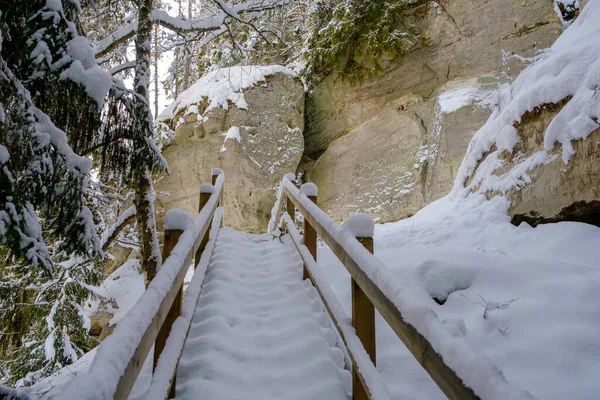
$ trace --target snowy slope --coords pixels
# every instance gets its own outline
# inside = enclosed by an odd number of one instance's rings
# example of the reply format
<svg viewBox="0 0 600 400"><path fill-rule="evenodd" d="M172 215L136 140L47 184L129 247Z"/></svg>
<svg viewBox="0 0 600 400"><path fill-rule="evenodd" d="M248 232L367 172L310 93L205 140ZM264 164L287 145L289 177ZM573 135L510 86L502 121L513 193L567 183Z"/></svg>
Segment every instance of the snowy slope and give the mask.
<svg viewBox="0 0 600 400"><path fill-rule="evenodd" d="M107 278L102 284L99 289L99 294L103 297L103 302L108 304L108 312L113 314L110 325L118 323L128 312L142 295L145 289L144 278L140 270L140 262L136 259L132 259L127 261ZM98 310L102 303L100 297L94 301L90 303L86 309L86 314L90 317ZM116 307L112 307L107 301L114 300Z"/></svg>
<svg viewBox="0 0 600 400"><path fill-rule="evenodd" d="M375 226L375 254L397 277L399 285L408 285L421 300L435 311L450 332L463 337L473 346L480 349L498 365L511 385L527 390L539 399L595 399L600 387L596 372L600 370L600 343L597 338L600 327L600 308L597 301L600 290L600 228L580 223L557 223L532 228L525 224L519 227L512 226L507 215L508 201L500 196L488 202L484 196L473 194L466 199L452 200L446 197L426 207L413 217L399 222ZM377 365L395 399L445 399L436 386L383 320L378 316L377 326L378 356ZM319 248L318 259L325 275L349 314L351 305L349 275L328 248ZM433 298L446 302L440 306Z"/></svg>
<svg viewBox="0 0 600 400"><path fill-rule="evenodd" d="M336 346L336 339L317 295L307 282L302 282L301 260L287 246L274 239L272 235L250 235L225 228L220 232L177 374L177 399L197 399L200 392L205 399L225 400L250 399L262 400L297 399L347 399L351 381L350 373L344 369L344 354Z"/></svg>

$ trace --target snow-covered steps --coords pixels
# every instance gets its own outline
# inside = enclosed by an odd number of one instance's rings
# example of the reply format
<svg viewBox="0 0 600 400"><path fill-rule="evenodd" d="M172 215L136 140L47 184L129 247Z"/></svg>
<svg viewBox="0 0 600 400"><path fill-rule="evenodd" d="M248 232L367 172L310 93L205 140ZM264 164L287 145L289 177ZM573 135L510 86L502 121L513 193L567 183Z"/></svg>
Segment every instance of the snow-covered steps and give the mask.
<svg viewBox="0 0 600 400"><path fill-rule="evenodd" d="M336 346L336 337L329 325L329 321L320 301L310 289L310 283L302 281L302 263L298 255L271 235L251 235L223 227L219 233L196 312L177 372L177 399L213 399L217 400L240 399L272 400L279 399L348 399L351 388L351 374L344 368L344 355Z"/></svg>

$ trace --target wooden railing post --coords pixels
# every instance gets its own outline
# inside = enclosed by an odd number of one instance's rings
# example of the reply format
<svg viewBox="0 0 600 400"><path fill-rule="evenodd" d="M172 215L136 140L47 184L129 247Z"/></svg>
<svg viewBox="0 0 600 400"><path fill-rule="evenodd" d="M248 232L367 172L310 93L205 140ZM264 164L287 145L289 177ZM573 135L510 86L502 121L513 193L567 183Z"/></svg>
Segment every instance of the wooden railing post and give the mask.
<svg viewBox="0 0 600 400"><path fill-rule="evenodd" d="M374 365L376 365L376 339L375 316L375 310L374 306L368 297L353 278L352 281L352 322L358 337L361 341L367 353L370 357ZM344 224L356 237L359 242L372 254L374 253L374 246L373 237L374 223L371 218L364 214L355 214L348 219ZM363 387L362 383L359 378L357 371L353 370L352 378L353 384L353 400L366 400L370 399L367 388Z"/></svg>
<svg viewBox="0 0 600 400"><path fill-rule="evenodd" d="M213 185L208 185L204 184L200 187L199 210L200 213L204 207L209 200L212 194L215 190L214 184L216 181L214 174L213 176ZM204 237L201 242L199 247L195 255L195 259L194 268L196 268L200 260L202 254L208 242L211 229L213 223L211 223Z"/></svg>
<svg viewBox="0 0 600 400"><path fill-rule="evenodd" d="M290 216L292 221L295 221L295 206L291 199L290 198L286 196L286 204L287 212ZM315 201L316 203L316 198Z"/></svg>
<svg viewBox="0 0 600 400"><path fill-rule="evenodd" d="M315 229L312 227L307 218L304 218L304 244L308 249L316 262L317 260L317 235ZM300 188L300 192L306 195L313 203L317 204L317 196L318 192L317 187L314 183L306 183ZM303 270L303 280L311 278L308 271L304 265Z"/></svg>
<svg viewBox="0 0 600 400"><path fill-rule="evenodd" d="M216 186L216 182L219 175L223 173L222 169L217 168L213 168L211 172L212 176L212 184L215 188ZM219 195L219 199L218 206L223 207L224 207L224 184ZM221 220L221 227L225 226L224 225L224 214Z"/></svg>
<svg viewBox="0 0 600 400"><path fill-rule="evenodd" d="M183 283L179 289L172 305L168 313L164 322L159 331L155 341L153 365L153 373L156 368L159 358L164 348L172 326L176 319L180 316L182 311L183 291ZM164 233L163 260L167 259L176 245L183 232L182 230L170 230L166 229ZM173 380L168 397L170 398L175 396L175 380Z"/></svg>

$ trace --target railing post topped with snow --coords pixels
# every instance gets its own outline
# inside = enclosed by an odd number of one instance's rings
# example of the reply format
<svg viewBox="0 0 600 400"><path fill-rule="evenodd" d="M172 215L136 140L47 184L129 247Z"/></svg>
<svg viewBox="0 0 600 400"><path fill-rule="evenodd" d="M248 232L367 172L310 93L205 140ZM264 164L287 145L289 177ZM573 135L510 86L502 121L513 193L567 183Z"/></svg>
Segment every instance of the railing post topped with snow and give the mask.
<svg viewBox="0 0 600 400"><path fill-rule="evenodd" d="M343 223L343 227L351 232L355 237L360 238L374 238L374 230L375 224L372 218L366 214L362 213L356 213L351 216Z"/></svg>
<svg viewBox="0 0 600 400"><path fill-rule="evenodd" d="M184 231L189 224L193 223L193 217L186 211L182 209L169 209L165 215L163 227L165 231Z"/></svg>
<svg viewBox="0 0 600 400"><path fill-rule="evenodd" d="M193 218L187 211L180 209L171 209L166 212L163 228L164 226L164 231L163 260L166 260L171 254L185 229L193 223ZM175 298L159 331L155 341L153 361L153 372L156 370L160 357L164 349L172 327L176 319L180 316L182 311L183 291L183 284L181 284ZM174 397L175 393L174 382L169 391L169 396Z"/></svg>
<svg viewBox="0 0 600 400"><path fill-rule="evenodd" d="M376 365L376 337L375 314L375 307L364 291L360 287L354 279L351 279L352 307L352 323L361 342L374 365ZM373 241L374 231L374 221L367 215L362 213L358 213L353 215L344 222L343 228L349 230L366 249L372 254L374 253L374 245ZM367 400L369 397L367 390L361 383L357 371L353 369L353 400Z"/></svg>
<svg viewBox="0 0 600 400"><path fill-rule="evenodd" d="M316 262L317 260L317 234L315 229L310 223L306 217L304 220L304 244L308 249ZM316 184L308 182L302 185L300 189L300 193L308 197L313 203L317 204L317 199L318 189ZM304 267L303 272L303 279L309 279L310 275L305 265Z"/></svg>
<svg viewBox="0 0 600 400"><path fill-rule="evenodd" d="M283 179L291 181L295 181L296 177L294 173L288 173L284 175Z"/></svg>
<svg viewBox="0 0 600 400"><path fill-rule="evenodd" d="M318 189L317 185L311 182L310 182L303 184L300 189L300 193L305 195L310 198L313 197L317 197L318 193Z"/></svg>
<svg viewBox="0 0 600 400"><path fill-rule="evenodd" d="M200 189L200 193L203 194L211 194L215 192L215 188L213 184L201 184Z"/></svg>

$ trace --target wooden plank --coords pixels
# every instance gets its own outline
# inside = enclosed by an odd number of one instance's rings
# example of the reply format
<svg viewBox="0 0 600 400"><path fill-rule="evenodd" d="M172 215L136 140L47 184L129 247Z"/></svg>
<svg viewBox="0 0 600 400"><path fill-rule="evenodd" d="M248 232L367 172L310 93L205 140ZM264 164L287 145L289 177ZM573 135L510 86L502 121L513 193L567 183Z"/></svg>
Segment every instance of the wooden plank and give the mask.
<svg viewBox="0 0 600 400"><path fill-rule="evenodd" d="M200 261L201 256L208 242L209 238L209 234L211 229L212 222L206 234L202 240L198 249L195 256L194 267L195 269ZM211 193L205 193L201 191L199 201L199 213L204 208L211 196Z"/></svg>
<svg viewBox="0 0 600 400"><path fill-rule="evenodd" d="M286 198L286 205L287 211L293 221L295 221L295 206L292 200L287 196L285 196Z"/></svg>
<svg viewBox="0 0 600 400"><path fill-rule="evenodd" d="M464 385L463 381L457 376L455 372L446 365L440 355L438 355L427 340L409 324L404 321L400 312L396 307L367 276L354 260L346 252L341 245L332 238L327 231L302 205L287 188L284 188L285 194L292 199L297 208L317 233L344 265L356 283L362 290L421 365L428 373L448 398L452 400L462 400L479 399L472 390Z"/></svg>
<svg viewBox="0 0 600 400"><path fill-rule="evenodd" d="M173 285L163 300L137 347L124 372L118 384L113 398L116 400L125 400L127 399L146 358L158 335L159 329L162 326L183 282L187 270L186 266L191 264L202 239L207 233L217 207L217 202L215 204L204 227L203 227L190 251L187 255L178 274L174 281Z"/></svg>
<svg viewBox="0 0 600 400"><path fill-rule="evenodd" d="M224 190L223 185L220 190L219 195L219 201L218 205L223 207L224 205ZM215 174L217 175L212 175L212 185L216 187L216 182L219 175L220 174Z"/></svg>
<svg viewBox="0 0 600 400"><path fill-rule="evenodd" d="M183 295L183 283L179 288L179 289L164 322L160 328L156 339L154 348L153 371L154 372L161 354L164 348L172 326L176 319L181 315ZM167 260L183 232L182 230L165 230L164 236L163 255L163 260ZM175 380L173 382L169 393L171 397L175 397Z"/></svg>
<svg viewBox="0 0 600 400"><path fill-rule="evenodd" d="M375 309L368 297L354 280L355 279L351 279L352 307L352 322L357 334L372 362L376 366L376 344ZM362 385L359 378L357 369L353 369L352 373L353 383L353 400L368 400L369 396L367 392L367 388ZM373 243L373 238L357 238L372 255L374 248Z"/></svg>
<svg viewBox="0 0 600 400"><path fill-rule="evenodd" d="M304 218L304 243L313 257L316 262L317 259L317 234L315 230L309 220L310 219ZM309 274L306 267L304 267L303 272L303 280L309 278ZM313 203L317 204L317 196L307 196ZM289 194L286 198L290 199Z"/></svg>

